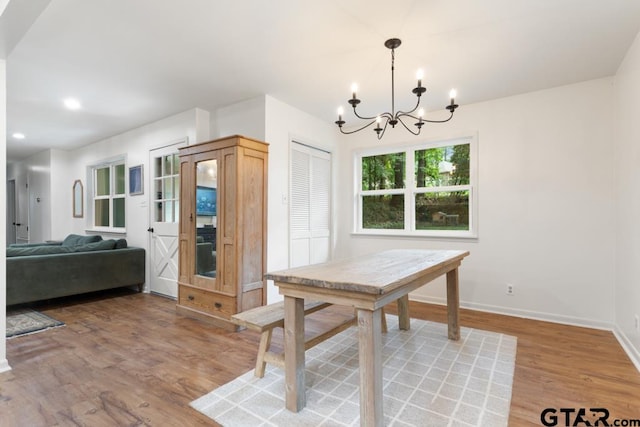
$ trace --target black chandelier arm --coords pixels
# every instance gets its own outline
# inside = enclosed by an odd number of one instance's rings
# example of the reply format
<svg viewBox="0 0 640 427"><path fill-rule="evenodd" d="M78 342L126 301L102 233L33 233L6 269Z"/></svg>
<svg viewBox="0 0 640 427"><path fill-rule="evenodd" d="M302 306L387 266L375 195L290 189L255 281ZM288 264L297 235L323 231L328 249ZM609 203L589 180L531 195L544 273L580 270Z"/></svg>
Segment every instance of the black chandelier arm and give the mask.
<svg viewBox="0 0 640 427"><path fill-rule="evenodd" d="M374 117L373 120L367 124L355 130L351 131L344 131L342 127L343 126L339 126L339 129L341 133L346 134L352 134L360 131L367 128L368 127L375 123L376 123L376 119Z"/></svg>
<svg viewBox="0 0 640 427"><path fill-rule="evenodd" d="M396 114L396 118L398 118L401 116L409 116L419 108L421 99L420 97L417 97L417 102L415 106L412 110L406 112L402 111L398 111Z"/></svg>
<svg viewBox="0 0 640 427"><path fill-rule="evenodd" d="M383 127L381 131L379 131L375 129L377 133L377 138L379 141L383 137L389 123L389 119L388 118L385 122L384 129ZM387 114L389 113L384 113Z"/></svg>
<svg viewBox="0 0 640 427"><path fill-rule="evenodd" d="M419 126L417 131L414 131L406 125L399 115L398 117L398 121L403 125L405 129L414 135L418 135L420 134L421 126L420 127ZM414 117L407 114L403 114L403 116L407 117Z"/></svg>
<svg viewBox="0 0 640 427"><path fill-rule="evenodd" d="M430 120L414 116L410 114L406 113L403 113L397 117L399 120L401 116L404 117L410 117L418 121L420 121L426 123L445 123L451 120L454 114L454 111L450 111L450 115L447 119L439 120Z"/></svg>
<svg viewBox="0 0 640 427"><path fill-rule="evenodd" d="M354 115L358 118L362 120L377 120L378 117L382 118L386 118L390 120L394 118L393 117L390 113L386 112L381 114L377 116L369 117L361 116L357 113L356 108L354 105L353 109Z"/></svg>

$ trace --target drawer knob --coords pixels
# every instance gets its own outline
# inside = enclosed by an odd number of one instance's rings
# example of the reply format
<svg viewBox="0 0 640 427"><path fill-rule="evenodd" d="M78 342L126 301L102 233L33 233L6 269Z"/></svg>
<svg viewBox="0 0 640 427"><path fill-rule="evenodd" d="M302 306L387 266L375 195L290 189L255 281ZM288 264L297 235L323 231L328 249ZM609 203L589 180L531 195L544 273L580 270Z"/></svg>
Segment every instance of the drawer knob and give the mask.
<svg viewBox="0 0 640 427"><path fill-rule="evenodd" d="M193 301L195 298L193 295L188 295L188 300Z"/></svg>
<svg viewBox="0 0 640 427"><path fill-rule="evenodd" d="M220 309L222 306L222 304L218 302L215 302L214 305L215 308Z"/></svg>

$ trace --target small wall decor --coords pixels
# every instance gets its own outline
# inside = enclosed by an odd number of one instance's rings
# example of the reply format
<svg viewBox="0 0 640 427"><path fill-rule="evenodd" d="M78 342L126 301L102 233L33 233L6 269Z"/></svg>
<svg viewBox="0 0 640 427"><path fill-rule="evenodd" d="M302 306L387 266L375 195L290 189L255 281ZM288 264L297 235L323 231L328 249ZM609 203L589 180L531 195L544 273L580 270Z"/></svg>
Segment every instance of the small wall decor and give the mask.
<svg viewBox="0 0 640 427"><path fill-rule="evenodd" d="M143 165L134 166L129 168L129 195L133 196L134 195L140 195L144 194L143 177Z"/></svg>
<svg viewBox="0 0 640 427"><path fill-rule="evenodd" d="M81 180L75 180L72 188L73 200L73 218L83 218L83 207L84 203L83 196L83 185Z"/></svg>

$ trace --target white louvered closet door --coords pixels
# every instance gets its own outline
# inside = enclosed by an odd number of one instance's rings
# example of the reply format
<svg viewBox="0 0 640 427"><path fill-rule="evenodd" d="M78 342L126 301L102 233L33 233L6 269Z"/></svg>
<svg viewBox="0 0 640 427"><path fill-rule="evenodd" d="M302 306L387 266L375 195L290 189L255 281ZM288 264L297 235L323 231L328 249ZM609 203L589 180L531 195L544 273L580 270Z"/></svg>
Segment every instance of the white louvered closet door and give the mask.
<svg viewBox="0 0 640 427"><path fill-rule="evenodd" d="M327 152L296 143L292 143L291 154L290 237L290 268L329 261L330 256L330 217L331 183L331 155Z"/></svg>

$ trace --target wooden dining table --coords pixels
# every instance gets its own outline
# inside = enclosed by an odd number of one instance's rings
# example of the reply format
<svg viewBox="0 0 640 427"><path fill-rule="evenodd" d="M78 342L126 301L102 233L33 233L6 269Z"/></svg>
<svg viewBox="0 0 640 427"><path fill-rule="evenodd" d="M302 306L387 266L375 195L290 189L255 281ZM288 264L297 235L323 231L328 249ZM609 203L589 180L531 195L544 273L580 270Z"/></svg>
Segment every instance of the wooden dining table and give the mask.
<svg viewBox="0 0 640 427"><path fill-rule="evenodd" d="M284 298L284 336L286 408L294 412L302 410L306 404L305 381L305 360L304 299L315 300L341 305L354 307L357 313L359 350L360 394L360 425L365 426L382 426L384 422L382 392L382 307L397 300L399 328L407 331L410 327L408 294L442 275L446 275L448 318L448 339L460 340L459 313L459 289L458 270L463 258L469 255L468 251L452 250L393 249L349 259L341 260L267 273L265 277L273 281Z"/></svg>

